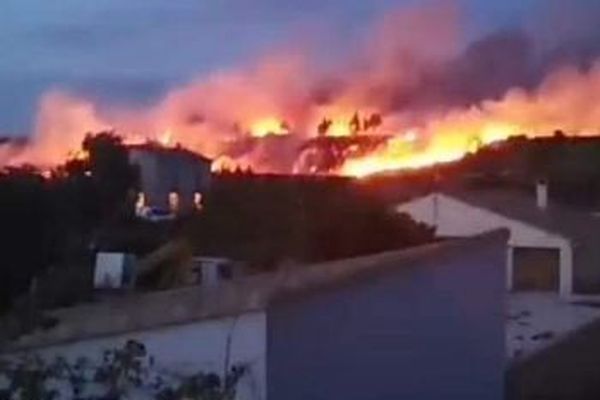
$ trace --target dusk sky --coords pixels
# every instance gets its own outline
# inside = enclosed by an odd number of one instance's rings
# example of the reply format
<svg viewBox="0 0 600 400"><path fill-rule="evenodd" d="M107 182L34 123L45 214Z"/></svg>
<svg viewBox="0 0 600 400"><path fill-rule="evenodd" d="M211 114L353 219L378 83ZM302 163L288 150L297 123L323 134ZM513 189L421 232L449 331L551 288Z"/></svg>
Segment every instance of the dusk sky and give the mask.
<svg viewBox="0 0 600 400"><path fill-rule="evenodd" d="M251 60L271 48L284 45L299 37L309 41L317 39L320 49L334 49L323 53L330 56L351 46L380 17L390 10L417 1L399 0L175 0L63 0L59 1L35 0L3 0L0 6L0 134L26 133L29 129L39 95L50 87L65 88L101 99L129 103L150 103L171 87L194 77ZM481 32L521 24L537 0L463 0L459 2L463 10L466 32L474 36Z"/></svg>

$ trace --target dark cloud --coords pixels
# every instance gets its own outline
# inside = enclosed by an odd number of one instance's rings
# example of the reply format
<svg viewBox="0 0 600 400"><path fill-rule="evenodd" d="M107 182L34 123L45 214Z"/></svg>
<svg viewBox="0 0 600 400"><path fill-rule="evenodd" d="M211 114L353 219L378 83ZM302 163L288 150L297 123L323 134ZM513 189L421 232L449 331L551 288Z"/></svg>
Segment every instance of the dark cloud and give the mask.
<svg viewBox="0 0 600 400"><path fill-rule="evenodd" d="M555 66L568 64L586 68L600 55L600 2L593 0L544 0L531 14L528 26L529 30L539 49L542 68L544 72Z"/></svg>
<svg viewBox="0 0 600 400"><path fill-rule="evenodd" d="M600 58L600 4L590 8L591 15L581 20L582 25L575 30L562 30L570 33L560 36L560 32L555 32L551 42L540 40L540 33L522 29L504 30L494 32L474 41L457 57L440 66L422 71L419 84L407 91L405 87L393 94L392 109L399 110L406 108L425 108L463 106L478 103L487 99L499 99L511 88L516 87L530 89L537 87L550 72L565 66L574 67L585 70Z"/></svg>
<svg viewBox="0 0 600 400"><path fill-rule="evenodd" d="M390 108L396 111L407 109L426 109L445 108L475 104L485 99L493 99L501 97L508 88L516 86L525 87L535 86L541 78L537 70L535 53L532 41L523 30L502 30L488 35L471 43L458 55L440 64L422 66L416 84L410 87L389 85L375 90L393 91L386 96L391 99ZM403 67L399 63L398 70Z"/></svg>
<svg viewBox="0 0 600 400"><path fill-rule="evenodd" d="M534 55L531 41L524 32L517 30L515 31L502 31L494 33L477 41L470 45L461 57L451 64L446 78L449 82L450 96L455 96L467 102L477 102L485 98L496 98L500 96L511 86L526 86L531 83L533 70Z"/></svg>

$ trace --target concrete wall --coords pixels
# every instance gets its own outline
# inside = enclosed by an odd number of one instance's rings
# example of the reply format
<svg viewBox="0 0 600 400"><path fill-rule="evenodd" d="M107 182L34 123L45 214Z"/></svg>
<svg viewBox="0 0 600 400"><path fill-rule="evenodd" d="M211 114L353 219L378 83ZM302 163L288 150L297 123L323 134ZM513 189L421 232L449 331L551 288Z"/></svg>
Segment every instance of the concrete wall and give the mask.
<svg viewBox="0 0 600 400"><path fill-rule="evenodd" d="M222 375L226 357L227 337L231 334L231 364L242 363L250 365L249 373L241 381L237 399L246 400L261 400L265 398L265 346L266 318L264 313L249 313L236 318L225 318L194 323L186 325L168 327L155 330L90 340L43 349L37 353L50 361L59 355L74 361L79 357L84 356L96 362L100 360L104 350L122 347L127 340L133 339L144 343L150 355L154 357L157 370L163 371L167 374L185 374L190 375L200 372L214 372Z"/></svg>
<svg viewBox="0 0 600 400"><path fill-rule="evenodd" d="M436 227L436 234L441 237L466 237L475 235L495 229L506 228L510 230L509 249L507 256L507 288L512 290L512 247L556 248L560 250L560 292L564 297L573 293L573 260L572 247L570 241L561 236L547 232L522 222L508 218L485 209L476 207L445 195L435 193L397 206L396 211L407 213L416 220Z"/></svg>
<svg viewBox="0 0 600 400"><path fill-rule="evenodd" d="M503 397L504 344L504 274L505 246L495 245L453 258L439 259L436 264L397 270L321 292L281 301L268 311L267 352L268 398L274 400L340 399L349 400L407 400L457 399L499 400Z"/></svg>

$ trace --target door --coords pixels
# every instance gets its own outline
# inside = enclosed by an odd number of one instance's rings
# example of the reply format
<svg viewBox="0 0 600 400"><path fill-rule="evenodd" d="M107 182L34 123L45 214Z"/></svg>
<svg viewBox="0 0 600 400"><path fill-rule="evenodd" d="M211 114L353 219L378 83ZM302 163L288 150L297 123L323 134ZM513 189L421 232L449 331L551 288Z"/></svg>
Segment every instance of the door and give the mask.
<svg viewBox="0 0 600 400"><path fill-rule="evenodd" d="M513 250L513 290L518 291L551 291L558 292L559 288L560 253L559 249L516 247Z"/></svg>

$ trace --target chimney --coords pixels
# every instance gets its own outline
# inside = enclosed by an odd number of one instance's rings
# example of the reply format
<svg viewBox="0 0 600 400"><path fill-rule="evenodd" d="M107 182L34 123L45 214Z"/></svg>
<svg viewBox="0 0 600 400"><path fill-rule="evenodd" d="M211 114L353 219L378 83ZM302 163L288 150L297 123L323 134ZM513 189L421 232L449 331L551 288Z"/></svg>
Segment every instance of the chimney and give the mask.
<svg viewBox="0 0 600 400"><path fill-rule="evenodd" d="M548 205L548 184L546 180L541 179L537 181L536 186L536 199L537 207L542 210L546 209Z"/></svg>

